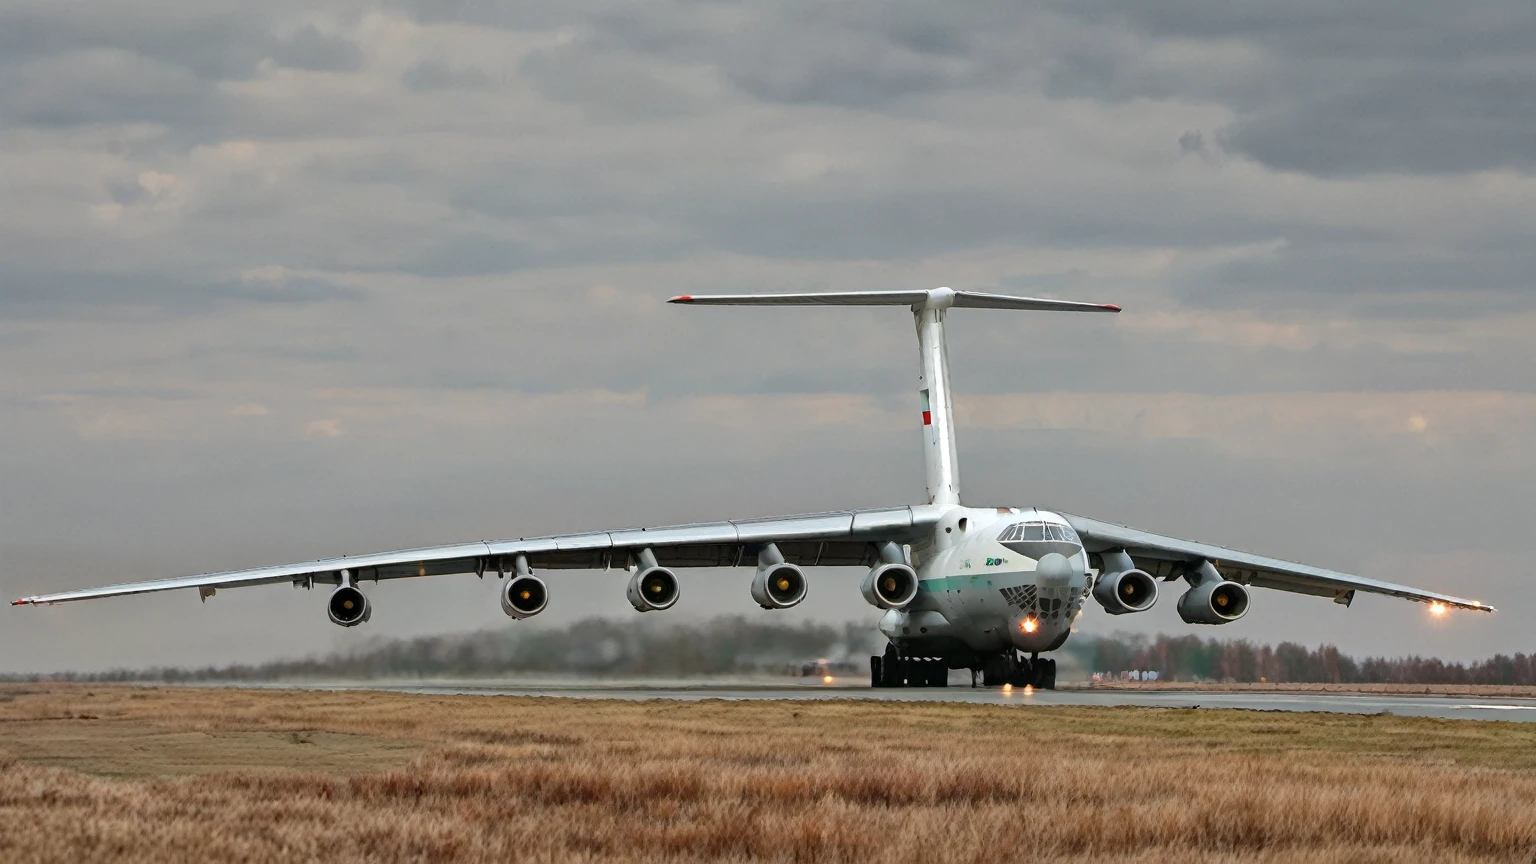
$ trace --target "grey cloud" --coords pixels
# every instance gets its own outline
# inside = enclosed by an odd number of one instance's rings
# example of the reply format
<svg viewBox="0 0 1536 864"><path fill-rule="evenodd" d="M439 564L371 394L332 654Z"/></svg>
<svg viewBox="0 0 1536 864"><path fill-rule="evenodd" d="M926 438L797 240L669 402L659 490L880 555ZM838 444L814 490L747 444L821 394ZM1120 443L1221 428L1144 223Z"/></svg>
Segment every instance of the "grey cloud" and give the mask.
<svg viewBox="0 0 1536 864"><path fill-rule="evenodd" d="M213 2L160 5L153 13L121 2L82 2L65 5L37 0L19 0L0 7L0 64L6 65L31 57L105 49L138 55L183 68L204 79L241 78L251 74L276 40L269 28L268 17L282 14L281 7L266 3L261 12L241 4Z"/></svg>
<svg viewBox="0 0 1536 864"><path fill-rule="evenodd" d="M367 296L363 290L324 279L304 276L286 276L275 280L228 280L218 284L214 289L214 296L265 303L299 304L342 300L355 302Z"/></svg>
<svg viewBox="0 0 1536 864"><path fill-rule="evenodd" d="M420 92L461 89L475 90L489 88L492 83L490 76L478 69L471 67L454 67L440 61L424 61L409 68L402 76L402 84L408 89Z"/></svg>
<svg viewBox="0 0 1536 864"><path fill-rule="evenodd" d="M305 25L286 39L276 42L272 47L271 57L282 66L318 71L354 71L362 66L363 56L361 50L355 43L340 37L324 35L312 25Z"/></svg>
<svg viewBox="0 0 1536 864"><path fill-rule="evenodd" d="M558 101L581 104L607 119L655 120L661 117L697 112L700 101L658 77L654 64L630 55L563 48L535 53L522 64L519 73L546 97Z"/></svg>
<svg viewBox="0 0 1536 864"><path fill-rule="evenodd" d="M1375 172L1445 172L1506 168L1529 170L1536 165L1536 62L1534 58L1525 69L1457 69L1437 71L1402 69L1384 79L1338 82L1299 101L1276 101L1236 121L1224 131L1225 146L1271 166L1323 176Z"/></svg>
<svg viewBox="0 0 1536 864"><path fill-rule="evenodd" d="M1426 3L1335 6L1313 3L1212 4L1199 0L1168 4L1042 3L1028 5L937 7L901 3L775 4L730 7L752 24L706 27L691 6L650 7L647 15L610 11L577 18L587 36L551 53L566 60L549 67L569 73L629 55L712 67L742 91L772 102L830 104L893 111L904 99L930 94L1030 86L1033 79L1057 97L1188 99L1217 101L1238 115L1221 137L1227 147L1270 166L1324 176L1385 172L1454 172L1506 167L1529 169L1536 157L1536 15L1526 3L1488 0L1471 9ZM594 99L608 95L602 85L579 89ZM565 85L567 75L553 75L545 86ZM550 91L571 99L572 88Z"/></svg>
<svg viewBox="0 0 1536 864"><path fill-rule="evenodd" d="M18 122L48 126L64 126L100 123L158 122L202 127L214 121L222 106L211 85L190 70L140 55L109 49L93 49L38 58L19 65L0 69L0 113Z"/></svg>
<svg viewBox="0 0 1536 864"><path fill-rule="evenodd" d="M1468 7L1433 3L1220 3L1192 0L1171 3L1125 4L1102 2L1052 4L1060 14L1081 20L1087 27L1121 34L1120 38L1075 40L1048 81L1053 93L1104 98L1200 98L1220 102L1238 115L1223 136L1226 147L1273 167L1325 176L1390 172L1455 172L1502 168L1531 169L1536 159L1536 10L1519 0L1483 0ZM1206 64L1170 65L1165 57L1192 44L1214 50ZM1214 48L1244 45L1253 56L1226 62Z"/></svg>
<svg viewBox="0 0 1536 864"><path fill-rule="evenodd" d="M1536 266L1536 249L1516 241L1492 255L1474 247L1432 255L1405 256L1398 242L1316 235L1300 237L1272 257L1233 261L1184 286L1176 293L1204 307L1248 306L1255 295L1265 296L1270 307L1292 307L1329 302L1367 314L1390 314L1394 317L1458 318L1487 312L1483 304L1468 302L1469 297L1499 297L1506 312L1536 307L1536 287L1530 276Z"/></svg>
<svg viewBox="0 0 1536 864"><path fill-rule="evenodd" d="M568 57L562 68L575 68L605 56L632 55L681 64L715 67L726 81L757 98L782 103L819 103L879 109L909 97L968 87L1004 86L1016 61L1009 55L1005 34L992 28L1009 17L1005 7L979 3L963 9L908 3L790 3L726 6L734 17L714 23L692 3L650 8L645 16L626 10L597 13L580 21L587 36L550 53ZM1024 11L1013 22L1015 27L1031 14Z"/></svg>
<svg viewBox="0 0 1536 864"><path fill-rule="evenodd" d="M392 0L388 5L402 10L418 20L428 23L451 22L519 30L551 30L565 26L600 9L623 5L615 0L595 0L577 7L560 0L529 0L525 2L483 2L479 0Z"/></svg>
<svg viewBox="0 0 1536 864"><path fill-rule="evenodd" d="M200 278L190 274L160 271L118 273L0 267L0 308L8 318L43 318L58 317L105 318L175 315L206 315L227 304L303 304L360 300L367 295L359 289L322 278L291 275L280 279L256 280L221 277Z"/></svg>
<svg viewBox="0 0 1536 864"><path fill-rule="evenodd" d="M0 8L0 114L15 122L47 126L145 122L167 123L178 142L195 143L211 140L247 111L240 96L217 87L219 81L247 79L256 73L262 60L271 59L280 65L312 70L351 71L362 65L361 49L349 40L323 34L310 24L282 38L273 30L279 20L300 7L268 4L258 10L237 4L168 4L150 13L127 4L109 2L60 4L23 1Z"/></svg>

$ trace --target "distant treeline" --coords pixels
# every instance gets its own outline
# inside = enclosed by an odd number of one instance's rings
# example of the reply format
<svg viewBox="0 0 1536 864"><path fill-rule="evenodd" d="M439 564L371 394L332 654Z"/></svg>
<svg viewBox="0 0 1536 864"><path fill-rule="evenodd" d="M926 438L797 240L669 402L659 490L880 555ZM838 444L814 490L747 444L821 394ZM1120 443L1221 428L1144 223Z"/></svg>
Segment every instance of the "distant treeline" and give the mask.
<svg viewBox="0 0 1536 864"><path fill-rule="evenodd" d="M1275 646L1257 645L1246 640L1203 639L1195 635L1146 637L1119 633L1068 647L1093 671L1117 673L1128 670L1157 670L1160 680L1201 680L1286 683L1370 683L1536 685L1536 654L1499 655L1471 665L1415 656L1396 658L1371 657L1360 661L1340 653L1336 646L1326 645L1313 649L1288 641Z"/></svg>
<svg viewBox="0 0 1536 864"><path fill-rule="evenodd" d="M215 667L142 669L8 678L107 681L266 681L301 678L342 680L387 678L488 677L523 673L644 678L699 677L761 673L782 674L822 658L844 673L867 670L867 655L883 650L884 638L868 623L784 625L759 617L720 617L701 622L650 616L637 619L585 619L557 629L514 625L462 634L406 639L375 638L355 648L312 658ZM1075 665L1081 674L1156 669L1161 680L1297 683L1376 683L1536 685L1536 655L1502 655L1470 665L1420 657L1354 659L1327 645L1312 649L1288 642L1273 646L1192 636L1146 636L1118 633L1105 637L1079 636L1066 644L1063 672Z"/></svg>
<svg viewBox="0 0 1536 864"><path fill-rule="evenodd" d="M529 673L624 677L698 677L765 672L782 674L807 662L820 659L867 668L867 656L884 644L884 637L864 623L787 625L741 616L720 617L701 622L651 616L637 620L585 619L560 628L535 628L514 625L461 634L405 639L374 639L354 649L306 659L200 668L166 668L8 677L55 680L192 682L197 681L264 681L300 678L342 679L476 677Z"/></svg>

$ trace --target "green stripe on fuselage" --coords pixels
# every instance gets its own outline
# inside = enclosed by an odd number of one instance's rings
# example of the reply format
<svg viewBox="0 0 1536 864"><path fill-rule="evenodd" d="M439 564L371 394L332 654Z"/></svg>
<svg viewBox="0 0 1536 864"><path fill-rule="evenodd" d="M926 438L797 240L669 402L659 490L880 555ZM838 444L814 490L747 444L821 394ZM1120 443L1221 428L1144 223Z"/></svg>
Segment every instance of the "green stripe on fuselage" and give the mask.
<svg viewBox="0 0 1536 864"><path fill-rule="evenodd" d="M992 588L996 577L1012 577L1020 574L997 572L999 573L941 577L937 577L923 580L919 582L919 590L933 593L971 588Z"/></svg>

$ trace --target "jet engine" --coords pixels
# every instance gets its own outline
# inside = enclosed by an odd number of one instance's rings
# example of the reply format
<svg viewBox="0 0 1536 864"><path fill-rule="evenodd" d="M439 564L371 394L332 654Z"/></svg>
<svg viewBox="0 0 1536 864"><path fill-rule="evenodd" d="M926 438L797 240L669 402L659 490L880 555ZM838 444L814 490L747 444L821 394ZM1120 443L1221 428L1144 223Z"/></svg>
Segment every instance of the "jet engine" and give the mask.
<svg viewBox="0 0 1536 864"><path fill-rule="evenodd" d="M908 565L901 563L883 563L872 568L861 584L861 592L866 601L880 609L898 609L906 606L915 598L918 587L917 573Z"/></svg>
<svg viewBox="0 0 1536 864"><path fill-rule="evenodd" d="M1178 614L1188 624L1225 624L1243 617L1249 609L1249 594L1245 587L1237 583L1224 580L1210 580L1197 585L1180 596L1177 605Z"/></svg>
<svg viewBox="0 0 1536 864"><path fill-rule="evenodd" d="M639 612L669 609L677 602L680 592L677 577L671 570L655 565L652 557L650 566L641 566L629 582L626 594L633 607Z"/></svg>
<svg viewBox="0 0 1536 864"><path fill-rule="evenodd" d="M808 588L805 574L800 567L786 562L757 568L751 587L752 598L764 609L779 609L792 607L798 604L806 597Z"/></svg>
<svg viewBox="0 0 1536 864"><path fill-rule="evenodd" d="M352 584L343 584L335 589L330 596L327 608L330 621L342 627L353 627L368 621L371 616L371 605L364 594Z"/></svg>
<svg viewBox="0 0 1536 864"><path fill-rule="evenodd" d="M504 584L500 593L500 605L505 614L519 620L531 617L543 611L547 607L548 595L546 584L539 578L530 574L516 575Z"/></svg>
<svg viewBox="0 0 1536 864"><path fill-rule="evenodd" d="M1154 605L1158 596L1156 580L1146 572L1138 569L1100 574L1093 587L1093 597L1109 614L1118 615L1146 611Z"/></svg>

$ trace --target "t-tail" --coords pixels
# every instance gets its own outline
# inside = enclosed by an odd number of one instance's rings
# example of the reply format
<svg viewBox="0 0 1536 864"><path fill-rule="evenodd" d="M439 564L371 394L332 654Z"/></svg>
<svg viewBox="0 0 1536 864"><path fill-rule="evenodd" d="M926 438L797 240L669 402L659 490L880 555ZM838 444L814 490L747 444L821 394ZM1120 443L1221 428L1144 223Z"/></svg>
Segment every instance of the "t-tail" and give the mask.
<svg viewBox="0 0 1536 864"><path fill-rule="evenodd" d="M1022 297L938 288L926 290L781 294L683 295L671 298L672 303L702 305L799 306L909 306L914 314L921 358L919 385L925 442L927 488L930 504L957 505L960 499L953 409L944 326L949 308L976 308L1039 311L1120 312L1120 306Z"/></svg>

